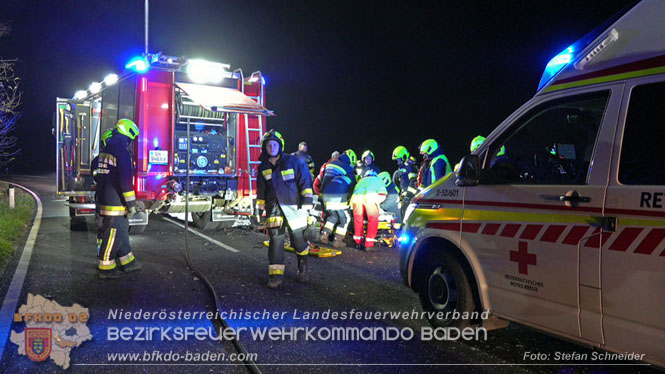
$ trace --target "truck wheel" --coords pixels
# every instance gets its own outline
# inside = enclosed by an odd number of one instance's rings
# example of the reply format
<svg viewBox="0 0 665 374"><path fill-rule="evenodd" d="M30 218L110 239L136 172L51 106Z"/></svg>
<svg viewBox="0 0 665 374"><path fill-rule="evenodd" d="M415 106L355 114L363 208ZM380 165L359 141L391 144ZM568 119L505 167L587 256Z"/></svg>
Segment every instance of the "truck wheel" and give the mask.
<svg viewBox="0 0 665 374"><path fill-rule="evenodd" d="M206 212L193 212L191 213L194 226L199 229L206 230L210 230L215 229L219 227L219 222L212 222L212 211L208 211Z"/></svg>
<svg viewBox="0 0 665 374"><path fill-rule="evenodd" d="M144 232L147 225L130 225L129 228L129 234L132 235L136 234L140 234Z"/></svg>
<svg viewBox="0 0 665 374"><path fill-rule="evenodd" d="M469 280L466 273L455 257L448 253L437 253L426 266L426 273L419 291L420 300L424 310L428 312L443 312L443 318L428 318L430 323L435 327L450 327L463 328L469 326L471 322L468 318L453 318L454 314L461 313L472 313L475 309L475 304Z"/></svg>

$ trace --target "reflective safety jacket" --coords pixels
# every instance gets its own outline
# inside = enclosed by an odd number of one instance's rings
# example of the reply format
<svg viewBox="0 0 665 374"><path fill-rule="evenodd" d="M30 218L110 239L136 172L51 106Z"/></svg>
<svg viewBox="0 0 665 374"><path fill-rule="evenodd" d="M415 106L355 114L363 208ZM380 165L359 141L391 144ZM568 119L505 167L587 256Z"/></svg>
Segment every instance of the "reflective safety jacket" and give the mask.
<svg viewBox="0 0 665 374"><path fill-rule="evenodd" d="M399 188L401 191L401 195L409 199L414 196L417 192L417 179L418 173L416 169L414 161L410 159L407 159L406 162L400 164L398 170L396 170L393 176L393 183L399 186Z"/></svg>
<svg viewBox="0 0 665 374"><path fill-rule="evenodd" d="M123 135L119 135L112 138L107 141L107 145L101 151L97 158L97 164L95 168L93 165L93 178L97 183L97 202L101 216L123 216L127 214L131 208L136 206L136 198L133 185L133 169L131 155L128 146L130 142L129 138Z"/></svg>
<svg viewBox="0 0 665 374"><path fill-rule="evenodd" d="M355 181L354 170L347 155L343 154L339 158L328 163L324 172L324 176L321 185L321 190L325 204L325 210L341 210L348 209L348 203Z"/></svg>
<svg viewBox="0 0 665 374"><path fill-rule="evenodd" d="M351 199L351 205L362 204L374 204L379 205L386 199L387 193L383 180L376 176L371 176L369 177L365 177L359 180L354 189Z"/></svg>
<svg viewBox="0 0 665 374"><path fill-rule="evenodd" d="M268 215L268 223L273 222L269 219L281 210L291 229L295 230L307 226L307 213L298 211L304 205L313 205L312 179L306 164L296 156L286 154L282 154L274 166L269 162L267 156L263 158L258 168L257 187L257 209L265 210Z"/></svg>
<svg viewBox="0 0 665 374"><path fill-rule="evenodd" d="M451 166L441 147L431 155L427 168L423 170L423 174L421 183L422 184L418 187L425 188L429 186L439 179L448 174L452 172Z"/></svg>

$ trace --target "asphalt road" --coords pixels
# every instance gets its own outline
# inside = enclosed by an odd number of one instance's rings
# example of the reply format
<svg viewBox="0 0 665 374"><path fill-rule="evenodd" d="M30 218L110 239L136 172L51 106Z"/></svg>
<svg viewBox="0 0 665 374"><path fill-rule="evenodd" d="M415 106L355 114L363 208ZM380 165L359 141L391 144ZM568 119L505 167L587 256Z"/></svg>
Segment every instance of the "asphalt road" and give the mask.
<svg viewBox="0 0 665 374"><path fill-rule="evenodd" d="M267 318L233 318L227 320L232 328L314 328L316 341L307 338L305 333L285 339L255 338L248 332L241 332L240 339L249 352L257 355L256 362L263 373L349 372L582 373L649 373L655 370L644 366L613 366L617 363L590 360L540 361L524 360L525 352L543 353L552 358L557 352L585 354L590 358L593 351L513 324L505 329L489 332L487 340L473 341L422 341L419 332L429 323L421 318L337 319L304 319L307 312L402 312L421 311L417 295L402 285L398 269L398 254L394 248L368 253L349 248L340 256L333 258L310 258L311 282L306 284L297 283L295 254L286 253L285 282L276 290L266 289L268 259L263 235L243 229L220 229L202 232L225 246L195 235L189 235L190 255L195 265L209 277L226 312L271 312ZM109 341L108 329L127 327L175 328L179 326L219 328L206 319L142 320L121 320L108 318L115 311L132 312L214 312L214 302L203 284L185 264L184 230L173 222L183 223L173 218L153 214L144 233L130 237L133 252L144 268L116 280L99 281L96 277L96 252L94 231L80 232L69 230L69 217L63 201L59 201L54 192L53 175L14 177L14 181L27 186L38 193L44 205L44 217L20 299L24 303L28 293L39 294L64 306L77 303L89 309L90 319L87 324L94 338L71 350L71 373L142 372L155 373L178 372L246 372L244 367L227 361L175 362L152 360L135 361L131 365L110 360L108 356L117 353L171 352L181 354L214 352L229 355L236 352L229 343L212 340L161 341L157 335L149 341ZM391 327L415 333L412 339L330 341L324 334L335 327L382 328ZM51 361L34 362L17 352L17 346L8 341L0 363L0 372L16 373L25 372L55 373L63 370ZM18 261L18 252L0 280L1 303ZM14 323L12 327L17 332L24 330L23 323Z"/></svg>

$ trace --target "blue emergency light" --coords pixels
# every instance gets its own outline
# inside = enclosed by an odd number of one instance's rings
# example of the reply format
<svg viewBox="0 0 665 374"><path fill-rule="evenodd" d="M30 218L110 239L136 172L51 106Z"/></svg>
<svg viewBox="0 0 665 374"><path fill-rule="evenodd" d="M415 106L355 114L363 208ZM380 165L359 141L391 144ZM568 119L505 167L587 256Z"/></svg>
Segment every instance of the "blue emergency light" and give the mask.
<svg viewBox="0 0 665 374"><path fill-rule="evenodd" d="M146 58L142 56L139 56L132 58L125 66L126 69L129 69L134 71L140 74L142 74L146 72L150 69L150 65Z"/></svg>
<svg viewBox="0 0 665 374"><path fill-rule="evenodd" d="M558 54L550 60L546 66L542 76L539 84L538 89L539 90L547 84L556 75L562 70L573 60L574 54L574 49L573 44Z"/></svg>

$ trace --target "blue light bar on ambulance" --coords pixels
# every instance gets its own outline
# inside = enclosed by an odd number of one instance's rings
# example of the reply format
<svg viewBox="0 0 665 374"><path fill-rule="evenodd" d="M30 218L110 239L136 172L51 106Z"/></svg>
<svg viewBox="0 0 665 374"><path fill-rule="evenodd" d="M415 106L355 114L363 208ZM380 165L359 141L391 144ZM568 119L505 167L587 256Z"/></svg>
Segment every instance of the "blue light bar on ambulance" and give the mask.
<svg viewBox="0 0 665 374"><path fill-rule="evenodd" d="M225 69L231 68L229 64L218 63L199 59L190 59L187 64L186 71L192 82L201 84L208 83L218 83L222 82L224 78L232 77L232 73Z"/></svg>
<svg viewBox="0 0 665 374"><path fill-rule="evenodd" d="M539 90L547 84L557 74L563 69L573 60L574 54L574 49L572 45L561 52L550 60L546 66L542 76L539 84L538 89Z"/></svg>
<svg viewBox="0 0 665 374"><path fill-rule="evenodd" d="M139 56L132 58L125 66L126 69L129 69L134 71L140 74L144 73L148 71L150 67L150 65L146 58L142 56Z"/></svg>

